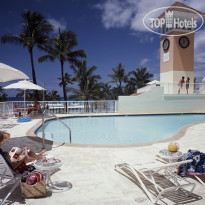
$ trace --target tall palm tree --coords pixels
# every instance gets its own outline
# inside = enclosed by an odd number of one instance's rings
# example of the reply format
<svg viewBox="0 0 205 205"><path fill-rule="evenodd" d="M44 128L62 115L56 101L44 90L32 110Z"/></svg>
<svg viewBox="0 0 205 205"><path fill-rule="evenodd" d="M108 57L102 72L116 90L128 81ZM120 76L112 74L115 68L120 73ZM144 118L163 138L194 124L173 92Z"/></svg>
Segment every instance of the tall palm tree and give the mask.
<svg viewBox="0 0 205 205"><path fill-rule="evenodd" d="M113 72L114 73L107 76L112 78L113 79L109 82L114 83L116 83L119 91L119 93L117 94L121 95L123 94L122 85L123 82L127 82L128 78L128 74L125 74L125 67L121 65L123 64L120 63L119 64L116 68L112 68Z"/></svg>
<svg viewBox="0 0 205 205"><path fill-rule="evenodd" d="M72 97L76 97L78 99L87 101L90 100L99 99L100 93L100 89L102 86L101 82L98 81L102 78L101 77L100 75L94 75L93 73L97 68L96 66L92 66L89 68L87 68L87 61L85 60L81 60L75 65L77 66L72 65L71 68L74 71L75 75L74 80L78 82L78 85L79 89L74 89L76 88L69 89L75 93Z"/></svg>
<svg viewBox="0 0 205 205"><path fill-rule="evenodd" d="M17 44L23 45L23 48L27 48L29 52L30 56L32 71L33 83L37 85L36 75L34 66L33 53L33 48L36 46L41 49L41 45L45 43L47 41L49 33L54 30L51 24L45 19L43 15L37 12L32 12L28 10L22 14L22 27L21 31L19 35L15 35L10 33L3 36L2 35L1 41L2 43L6 43ZM38 101L38 91L35 91L35 96Z"/></svg>
<svg viewBox="0 0 205 205"><path fill-rule="evenodd" d="M140 88L144 86L149 82L150 82L149 78L153 77L153 74L152 74L148 72L147 73L147 68L143 67L139 68L136 68L136 71L133 71L128 74L131 74L135 77L131 77L130 80L133 83L138 87L136 88Z"/></svg>
<svg viewBox="0 0 205 205"><path fill-rule="evenodd" d="M48 60L53 61L57 58L60 62L61 68L61 75L63 90L64 97L64 101L67 101L66 85L64 73L64 65L67 61L72 64L76 64L78 62L78 58L81 57L86 57L86 54L84 50L73 50L78 44L75 33L71 31L67 31L61 32L59 28L59 31L58 36L52 38L47 45L44 50L48 53L46 55L39 57L38 62L43 62Z"/></svg>

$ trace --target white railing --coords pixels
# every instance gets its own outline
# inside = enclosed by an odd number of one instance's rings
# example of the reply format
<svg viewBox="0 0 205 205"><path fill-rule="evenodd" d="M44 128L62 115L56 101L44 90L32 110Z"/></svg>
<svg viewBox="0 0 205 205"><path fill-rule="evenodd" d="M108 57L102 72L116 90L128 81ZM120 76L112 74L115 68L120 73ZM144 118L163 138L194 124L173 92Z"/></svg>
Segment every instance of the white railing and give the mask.
<svg viewBox="0 0 205 205"><path fill-rule="evenodd" d="M118 110L117 101L113 100L104 100L100 101L39 101L40 107L39 112L42 113L46 109L47 109L56 114L63 113L71 114L86 113L114 113L118 112ZM13 113L15 107L24 107L24 102L22 101L9 101L5 102L0 102L0 115L8 114L9 113ZM33 101L26 101L25 103L25 107L31 107L35 104L34 103Z"/></svg>
<svg viewBox="0 0 205 205"><path fill-rule="evenodd" d="M183 94L190 95L188 94L200 95L204 95L205 93L205 83L189 83L189 85L187 88L186 82L185 84L184 82L182 87L180 87L180 91L179 92L179 87L178 83L164 83L160 82L160 84L145 85L144 87L137 89L137 93L140 93L147 92L153 88L153 87L158 86L163 87L164 89L164 94Z"/></svg>
<svg viewBox="0 0 205 205"><path fill-rule="evenodd" d="M182 87L177 84L179 83L161 83L160 86L164 87L164 94L184 94L188 95L192 94L197 95L204 95L205 93L205 83L189 83L189 86L186 85L186 83L183 83Z"/></svg>

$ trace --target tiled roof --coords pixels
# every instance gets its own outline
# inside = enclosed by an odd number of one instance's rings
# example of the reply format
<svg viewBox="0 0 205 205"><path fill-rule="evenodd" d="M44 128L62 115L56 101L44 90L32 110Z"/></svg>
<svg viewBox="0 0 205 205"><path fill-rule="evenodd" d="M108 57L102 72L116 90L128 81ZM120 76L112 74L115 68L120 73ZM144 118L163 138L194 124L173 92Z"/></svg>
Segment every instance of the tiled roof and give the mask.
<svg viewBox="0 0 205 205"><path fill-rule="evenodd" d="M180 2L177 2L177 1L169 7L166 11L177 11L190 13L194 13L196 12L192 12L195 11L202 15L205 15L205 13L199 11ZM160 18L164 16L165 14L165 12L164 12L157 18ZM192 9L190 10L189 10L187 9ZM182 8L177 8L180 7ZM192 10L193 10L194 11L190 11Z"/></svg>
<svg viewBox="0 0 205 205"><path fill-rule="evenodd" d="M135 93L130 95L131 96L137 96L143 93Z"/></svg>

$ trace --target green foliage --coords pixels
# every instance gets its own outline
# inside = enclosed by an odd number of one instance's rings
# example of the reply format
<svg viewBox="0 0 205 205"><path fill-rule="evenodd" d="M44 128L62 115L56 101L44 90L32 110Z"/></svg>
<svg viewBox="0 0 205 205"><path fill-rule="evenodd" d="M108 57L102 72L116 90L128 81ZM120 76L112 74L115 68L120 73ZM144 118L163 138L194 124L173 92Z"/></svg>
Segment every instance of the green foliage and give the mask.
<svg viewBox="0 0 205 205"><path fill-rule="evenodd" d="M66 82L64 72L64 66L65 62L68 62L72 64L76 64L78 62L78 58L82 58L87 56L84 50L74 50L74 49L78 44L75 33L71 31L67 31L61 32L59 28L59 31L58 36L55 36L46 43L48 44L44 47L44 51L48 54L43 56L39 57L38 62L43 62L48 60L53 61L57 58L60 62L61 68L61 84L63 88L63 90L64 100L67 101L66 84L69 82Z"/></svg>
<svg viewBox="0 0 205 205"><path fill-rule="evenodd" d="M45 94L45 101L60 101L61 99L59 93L58 95L58 91L54 90L52 90L52 91Z"/></svg>
<svg viewBox="0 0 205 205"><path fill-rule="evenodd" d="M117 90L116 88L117 95L123 95L123 88L122 84L127 82L128 80L129 75L127 74L125 74L125 66L121 66L123 65L120 63L119 64L116 68L112 68L113 74L109 74L108 77L110 77L112 80L108 83L116 83L117 85Z"/></svg>
<svg viewBox="0 0 205 205"><path fill-rule="evenodd" d="M130 76L131 74L134 76L130 78L130 81L138 87L136 88L140 88L146 86L147 83L151 81L149 80L152 76L153 78L153 74L152 74L148 72L147 73L147 68L143 67L139 68L136 68L136 71L134 71L130 72Z"/></svg>
<svg viewBox="0 0 205 205"><path fill-rule="evenodd" d="M64 77L64 81L67 87L67 84L74 84L72 83L76 80L73 78L72 77L70 74L66 73L65 73ZM63 78L58 78L61 82L60 81L59 85L61 88L63 84L62 79Z"/></svg>
<svg viewBox="0 0 205 205"><path fill-rule="evenodd" d="M59 96L58 91L54 90L53 90L50 92L46 90L47 91L42 91L38 91L39 97L39 101L43 101L43 92L44 92L44 95L45 101L55 101L55 100L59 101L61 100L60 98L60 94ZM26 93L26 101L34 101L35 99L33 91L29 90L27 90ZM24 91L20 91L16 96L17 98L20 97L24 97Z"/></svg>
<svg viewBox="0 0 205 205"><path fill-rule="evenodd" d="M43 15L37 12L32 12L28 10L29 11L25 11L22 15L22 25L20 34L18 35L13 34L9 33L1 37L1 42L3 43L7 43L19 45L22 45L23 47L28 49L30 55L32 70L32 75L34 84L37 84L36 76L35 72L33 56L33 48L36 46L41 49L43 44L45 44L49 38L48 35L53 29L52 25L45 19ZM35 91L36 99L38 99L39 98L38 93L39 92Z"/></svg>
<svg viewBox="0 0 205 205"><path fill-rule="evenodd" d="M26 90L26 96L25 94L26 98L25 96L26 101L34 101L35 100L34 93L34 92L30 90ZM23 97L24 97L24 90L21 90L18 94L17 92L16 98Z"/></svg>
<svg viewBox="0 0 205 205"><path fill-rule="evenodd" d="M93 72L98 68L95 66L93 66L89 68L87 68L87 61L85 60L81 61L77 62L75 66L73 64L71 67L75 74L74 80L77 82L79 89L73 88L68 89L68 91L72 91L74 94L69 97L74 98L75 98L79 100L87 100L85 101L91 100L95 100L99 99L102 86L102 83L98 81L102 78L98 75L94 75Z"/></svg>
<svg viewBox="0 0 205 205"><path fill-rule="evenodd" d="M0 102L8 101L7 100L7 96L8 96L4 91L4 90L0 85Z"/></svg>

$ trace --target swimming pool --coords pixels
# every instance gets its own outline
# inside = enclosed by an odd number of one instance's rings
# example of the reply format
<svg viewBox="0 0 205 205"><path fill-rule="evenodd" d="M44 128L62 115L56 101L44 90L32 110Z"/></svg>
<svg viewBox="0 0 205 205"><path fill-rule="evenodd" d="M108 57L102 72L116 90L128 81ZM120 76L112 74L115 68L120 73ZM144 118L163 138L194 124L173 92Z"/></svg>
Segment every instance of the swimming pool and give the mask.
<svg viewBox="0 0 205 205"><path fill-rule="evenodd" d="M71 128L72 134L72 143L77 144L109 145L130 144L144 143L166 139L175 135L180 128L185 125L196 122L205 121L205 114L176 114L174 115L148 115L126 116L115 116L83 117L78 117L62 118L63 122L67 124ZM45 122L45 138L51 140L59 142L69 142L69 132L66 127L56 120L50 120ZM38 136L42 137L42 127L39 127L35 132Z"/></svg>

